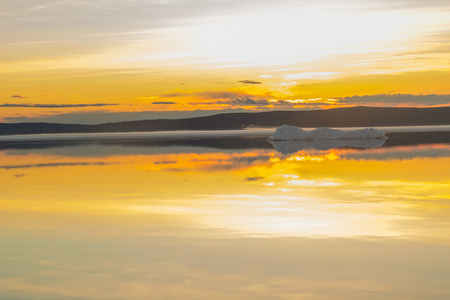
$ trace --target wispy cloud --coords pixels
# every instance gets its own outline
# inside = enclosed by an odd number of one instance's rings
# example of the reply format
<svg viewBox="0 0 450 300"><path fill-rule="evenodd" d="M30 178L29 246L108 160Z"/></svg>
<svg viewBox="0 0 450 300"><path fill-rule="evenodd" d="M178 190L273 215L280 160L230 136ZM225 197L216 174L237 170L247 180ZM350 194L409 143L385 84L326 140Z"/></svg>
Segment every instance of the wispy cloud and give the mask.
<svg viewBox="0 0 450 300"><path fill-rule="evenodd" d="M241 80L237 82L239 82L245 84L262 84L262 82L250 80Z"/></svg>
<svg viewBox="0 0 450 300"><path fill-rule="evenodd" d="M263 177L260 176L256 177L247 177L246 176L245 181L251 181L249 182L261 180L265 178Z"/></svg>
<svg viewBox="0 0 450 300"><path fill-rule="evenodd" d="M155 101L157 102L152 102L152 104L157 105L170 105L177 104L176 102L164 101Z"/></svg>
<svg viewBox="0 0 450 300"><path fill-rule="evenodd" d="M239 99L239 98L230 101L231 106L232 105L241 106L266 106L270 105L270 102L268 100L264 99L262 99L256 100L249 97Z"/></svg>
<svg viewBox="0 0 450 300"><path fill-rule="evenodd" d="M13 98L18 98L22 99L26 97L24 97L19 95L14 95L10 97Z"/></svg>
<svg viewBox="0 0 450 300"><path fill-rule="evenodd" d="M419 105L423 106L446 105L450 105L450 95L441 95L433 94L423 95L401 94L379 94L375 95L369 95L346 97L341 98L337 99L340 103L345 104L360 104L365 105L369 104L374 105L378 104L389 105Z"/></svg>
<svg viewBox="0 0 450 300"><path fill-rule="evenodd" d="M159 97L166 98L174 98L193 97L197 97L203 99L223 99L238 98L247 96L247 94L242 92L218 91L205 91L201 92L176 92L164 94Z"/></svg>
<svg viewBox="0 0 450 300"><path fill-rule="evenodd" d="M0 107L18 107L39 108L64 108L85 107L96 107L111 106L115 106L120 104L112 103L104 103L84 104L40 104L14 103L2 103L4 104L0 104Z"/></svg>
<svg viewBox="0 0 450 300"><path fill-rule="evenodd" d="M339 74L338 72L304 72L302 73L289 74L284 77L284 78L288 80L305 79L317 78L321 79L326 78L326 79L330 78Z"/></svg>
<svg viewBox="0 0 450 300"><path fill-rule="evenodd" d="M102 165L108 165L112 163L96 162L92 163L88 162L84 162L76 163L68 162L66 163L52 163L40 164L20 165L6 165L0 166L0 169L7 169L5 170L12 169L25 169L34 168L51 167L72 166L81 166Z"/></svg>

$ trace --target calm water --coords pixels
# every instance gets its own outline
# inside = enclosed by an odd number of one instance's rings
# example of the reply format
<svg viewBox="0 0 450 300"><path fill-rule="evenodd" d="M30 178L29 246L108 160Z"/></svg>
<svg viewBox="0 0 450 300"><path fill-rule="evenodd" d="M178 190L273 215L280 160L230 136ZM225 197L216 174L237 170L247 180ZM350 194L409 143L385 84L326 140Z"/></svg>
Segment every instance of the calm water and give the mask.
<svg viewBox="0 0 450 300"><path fill-rule="evenodd" d="M0 142L0 299L450 299L450 144L443 143L396 146L367 144L358 147L325 145L271 145L259 134L229 138L196 138L180 135L165 139L146 139L142 137L71 140L51 138L18 143Z"/></svg>

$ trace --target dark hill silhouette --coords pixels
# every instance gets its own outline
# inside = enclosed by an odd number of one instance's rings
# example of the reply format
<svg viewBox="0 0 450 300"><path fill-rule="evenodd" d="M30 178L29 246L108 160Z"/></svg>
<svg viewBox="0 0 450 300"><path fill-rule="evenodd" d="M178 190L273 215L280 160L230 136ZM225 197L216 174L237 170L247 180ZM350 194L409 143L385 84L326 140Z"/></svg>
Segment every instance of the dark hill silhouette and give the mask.
<svg viewBox="0 0 450 300"><path fill-rule="evenodd" d="M91 125L68 124L50 123L41 123L0 123L0 135L21 134L29 134L52 133L64 133L85 132Z"/></svg>
<svg viewBox="0 0 450 300"><path fill-rule="evenodd" d="M251 126L266 127L275 127L285 124L303 127L355 127L429 125L450 125L450 107L428 108L401 108L379 107L350 107L325 110L301 111L277 111L253 113L228 113L202 117L178 119L164 119L122 122L93 125L60 124L50 123L20 123L10 124L0 123L0 135L15 134L58 133L84 133L107 132L169 131L174 130L216 130L239 129Z"/></svg>

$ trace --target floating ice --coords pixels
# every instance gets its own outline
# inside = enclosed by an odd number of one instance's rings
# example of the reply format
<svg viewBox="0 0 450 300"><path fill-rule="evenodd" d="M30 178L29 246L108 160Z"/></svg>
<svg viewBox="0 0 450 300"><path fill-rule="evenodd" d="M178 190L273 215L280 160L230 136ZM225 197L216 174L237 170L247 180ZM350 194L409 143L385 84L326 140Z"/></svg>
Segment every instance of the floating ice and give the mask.
<svg viewBox="0 0 450 300"><path fill-rule="evenodd" d="M302 129L295 126L283 125L277 128L273 136L268 139L271 141L305 141L328 140L347 140L370 139L381 139L385 141L386 137L382 131L373 128L369 128L356 130L348 130L350 131L332 129L324 127L309 131L305 131Z"/></svg>
<svg viewBox="0 0 450 300"><path fill-rule="evenodd" d="M384 144L386 137L382 131L371 128L346 131L327 128L320 128L309 131L304 131L303 129L293 126L284 125L277 128L273 136L269 138L269 140L277 151L283 154L290 154L305 149L329 150L335 148L350 148L367 149L379 147Z"/></svg>

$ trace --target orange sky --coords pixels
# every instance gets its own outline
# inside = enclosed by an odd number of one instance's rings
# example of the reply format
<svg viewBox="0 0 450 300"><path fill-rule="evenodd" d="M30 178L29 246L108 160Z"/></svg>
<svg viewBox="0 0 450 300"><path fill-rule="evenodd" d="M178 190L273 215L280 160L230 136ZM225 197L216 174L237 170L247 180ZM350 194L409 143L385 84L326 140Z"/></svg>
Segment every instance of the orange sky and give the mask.
<svg viewBox="0 0 450 300"><path fill-rule="evenodd" d="M352 105L419 106L441 106L450 104L450 4L446 1L358 1L350 0L313 2L288 0L276 1L219 1L117 1L98 2L40 0L36 1L16 1L1 5L0 26L7 29L0 37L0 121L8 122L29 121L51 121L93 123L145 118L190 116L225 111L318 108Z"/></svg>

